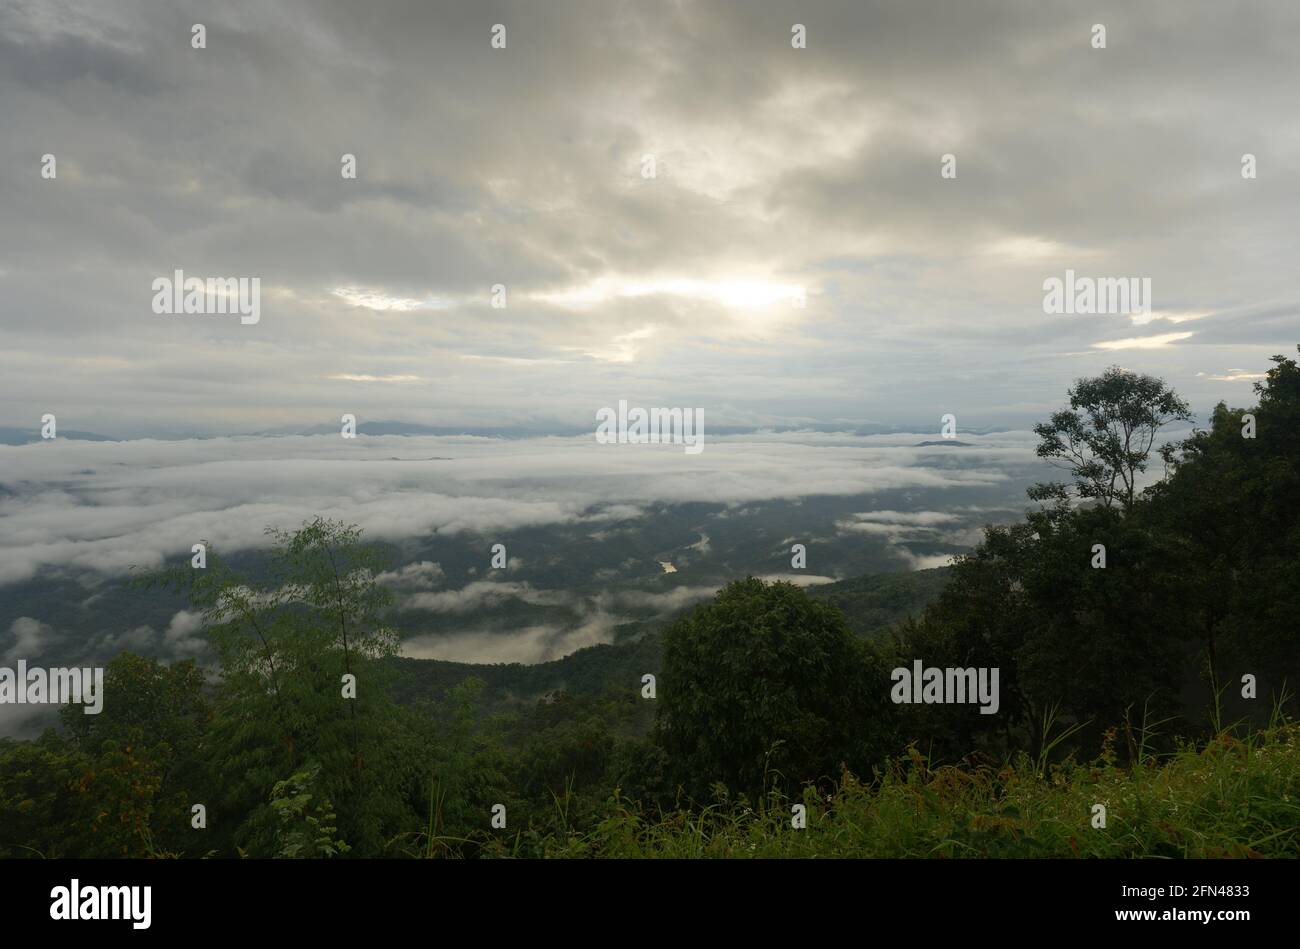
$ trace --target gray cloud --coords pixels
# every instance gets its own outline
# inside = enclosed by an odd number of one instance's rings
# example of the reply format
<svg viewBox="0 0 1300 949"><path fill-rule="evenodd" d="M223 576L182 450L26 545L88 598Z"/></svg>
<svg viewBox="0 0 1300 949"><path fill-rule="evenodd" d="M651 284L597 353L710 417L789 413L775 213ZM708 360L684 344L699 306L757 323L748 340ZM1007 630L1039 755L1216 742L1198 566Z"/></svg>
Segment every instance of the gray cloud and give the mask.
<svg viewBox="0 0 1300 949"><path fill-rule="evenodd" d="M611 641L618 618L603 614L593 614L585 617L577 626L536 625L510 631L467 631L418 636L405 640L402 645L402 654L406 657L480 663L539 663L559 658L582 648Z"/></svg>
<svg viewBox="0 0 1300 949"><path fill-rule="evenodd" d="M974 422L1023 422L1049 411L1069 381L1115 360L1099 343L1168 332L1168 323L1135 328L1126 317L1048 317L1041 312L1042 280L1064 272L1152 276L1158 311L1204 311L1184 339L1130 353L1207 408L1220 398L1245 402L1250 383L1227 376L1229 367L1260 367L1300 339L1300 302L1291 279L1300 184L1295 88L1300 14L1291 2L1036 3L844 2L649 5L627 2L483 3L349 2L117 3L108 8L45 0L0 9L0 197L10 226L0 230L0 386L10 423L29 425L50 410L71 428L126 434L225 433L334 420L341 413L451 425L575 425L618 397L777 420L816 417L929 419L961 405ZM216 317L160 317L149 310L149 281L178 267L191 274L261 276L264 319L254 327ZM333 292L347 286L383 298L440 301L412 311L358 306ZM807 288L807 309L761 300L770 288ZM509 309L492 310L487 291L496 282L509 286ZM808 49L789 48L793 18L808 26ZM1242 153L1259 157L1259 180L1240 179ZM939 179L939 156L957 155L958 179ZM358 156L358 180L339 178L342 153ZM509 48L490 50L489 28L505 22ZM190 48L191 23L208 25L208 49ZM1091 23L1108 25L1107 49L1088 46ZM59 178L41 180L40 155L58 157ZM640 159L655 153L660 176L642 180Z"/></svg>
<svg viewBox="0 0 1300 949"><path fill-rule="evenodd" d="M507 600L516 600L533 605L563 605L571 602L573 597L563 591L542 590L534 588L527 583L518 583L484 580L473 582L461 589L433 593L429 592L417 593L406 598L402 604L405 608L443 613L466 613L498 605Z"/></svg>
<svg viewBox="0 0 1300 949"><path fill-rule="evenodd" d="M395 571L385 571L376 575L377 582L400 588L427 588L438 585L444 578L445 574L440 564L428 561L407 564Z"/></svg>
<svg viewBox="0 0 1300 949"><path fill-rule="evenodd" d="M49 626L33 618L24 616L16 619L11 625L9 632L14 638L14 642L3 655L3 663L11 665L19 659L30 661L41 655L48 643L52 630Z"/></svg>

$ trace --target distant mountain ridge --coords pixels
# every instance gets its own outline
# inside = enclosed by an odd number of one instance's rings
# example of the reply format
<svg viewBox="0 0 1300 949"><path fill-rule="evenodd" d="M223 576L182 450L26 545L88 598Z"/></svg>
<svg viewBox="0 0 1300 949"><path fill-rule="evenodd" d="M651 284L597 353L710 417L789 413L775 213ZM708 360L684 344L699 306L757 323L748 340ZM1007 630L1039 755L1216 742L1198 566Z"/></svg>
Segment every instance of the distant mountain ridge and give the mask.
<svg viewBox="0 0 1300 949"><path fill-rule="evenodd" d="M0 427L0 444L11 445L20 445L43 441L39 428L26 428ZM95 441L105 442L118 440L111 437L95 433L70 430L66 430L59 428L57 432L57 438L61 439Z"/></svg>
<svg viewBox="0 0 1300 949"><path fill-rule="evenodd" d="M454 425L433 425L393 420L358 420L357 433L369 436L471 436L512 439L552 436L561 437L594 434L595 420L590 426L581 426L553 422L528 426ZM142 432L135 428L125 429L126 434L108 435L91 432L59 429L58 437L74 440L105 441L126 441L147 439L164 441L203 440L222 437L276 437L336 434L340 431L339 423L308 425L287 425L255 431L213 432L193 432L170 430ZM906 434L923 431L924 425L808 421L763 425L707 425L707 432L714 435L739 435L765 433L810 432L861 436ZM41 440L39 429L0 425L0 444L21 445ZM984 435L1008 432L1010 428L995 426L968 428L970 434ZM922 442L913 447L948 445L971 447L970 443L948 440Z"/></svg>

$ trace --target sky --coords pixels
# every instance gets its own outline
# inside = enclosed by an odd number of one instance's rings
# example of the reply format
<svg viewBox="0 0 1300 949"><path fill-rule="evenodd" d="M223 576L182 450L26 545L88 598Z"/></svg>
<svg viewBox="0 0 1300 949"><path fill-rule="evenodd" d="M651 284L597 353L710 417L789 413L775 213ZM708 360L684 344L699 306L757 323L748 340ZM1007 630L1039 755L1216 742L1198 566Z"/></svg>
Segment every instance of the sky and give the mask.
<svg viewBox="0 0 1300 949"><path fill-rule="evenodd" d="M614 2L174 2L2 0L0 17L0 426L35 428L51 412L61 428L136 438L234 434L337 423L341 415L454 427L582 428L614 404L702 407L710 425L933 424L953 412L960 427L1026 427L1059 406L1069 383L1113 363L1164 377L1203 414L1221 399L1242 406L1274 353L1293 353L1300 338L1300 297L1295 286L1300 201L1299 4L1279 2ZM259 278L261 319L153 312L153 280L179 269L190 276ZM1045 314L1043 282L1070 269L1081 275L1151 279L1150 314ZM342 155L356 156L356 179L341 176ZM1256 178L1242 177L1242 155L1255 155ZM206 48L192 47L192 25L206 27ZM805 26L806 48L792 47L793 24ZM954 155L956 177L941 176L942 156ZM1094 48L1094 23L1106 26L1106 48ZM56 156L56 177L42 177L45 154ZM505 48L492 47L494 24L505 26ZM505 308L492 307L495 284L505 286Z"/></svg>

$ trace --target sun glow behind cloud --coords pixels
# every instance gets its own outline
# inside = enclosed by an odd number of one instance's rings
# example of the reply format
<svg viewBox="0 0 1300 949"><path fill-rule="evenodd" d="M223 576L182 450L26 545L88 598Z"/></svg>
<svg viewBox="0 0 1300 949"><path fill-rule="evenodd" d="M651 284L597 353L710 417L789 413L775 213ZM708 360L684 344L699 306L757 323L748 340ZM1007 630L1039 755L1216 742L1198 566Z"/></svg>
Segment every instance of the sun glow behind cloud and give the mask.
<svg viewBox="0 0 1300 949"><path fill-rule="evenodd" d="M1232 382L1258 380L1266 378L1267 374L1260 372L1250 372L1240 369L1229 369L1226 374L1208 374L1198 371L1197 376L1213 381L1226 382Z"/></svg>
<svg viewBox="0 0 1300 949"><path fill-rule="evenodd" d="M1068 253L1078 257L1080 251L1061 242L1037 236L1016 235L1001 238L986 244L982 249L982 253L988 256L1000 258L1013 262L1033 262L1063 258Z"/></svg>
<svg viewBox="0 0 1300 949"><path fill-rule="evenodd" d="M574 307L594 306L615 300L655 296L670 296L714 303L733 308L767 307L779 304L798 305L805 300L805 288L800 285L745 278L730 277L708 280L678 277L642 279L643 280L605 277L589 283L556 291L531 294L531 298L552 304Z"/></svg>
<svg viewBox="0 0 1300 949"><path fill-rule="evenodd" d="M392 296L383 291L372 288L346 287L336 287L330 293L351 305L378 311L391 311L406 312L424 309L447 310L453 305L453 301L442 297L431 296L424 299L418 299Z"/></svg>
<svg viewBox="0 0 1300 949"><path fill-rule="evenodd" d="M1092 344L1093 348L1107 350L1144 349L1153 349L1164 348L1176 342L1190 338L1195 334L1191 332L1180 332L1144 337L1135 337L1101 342Z"/></svg>

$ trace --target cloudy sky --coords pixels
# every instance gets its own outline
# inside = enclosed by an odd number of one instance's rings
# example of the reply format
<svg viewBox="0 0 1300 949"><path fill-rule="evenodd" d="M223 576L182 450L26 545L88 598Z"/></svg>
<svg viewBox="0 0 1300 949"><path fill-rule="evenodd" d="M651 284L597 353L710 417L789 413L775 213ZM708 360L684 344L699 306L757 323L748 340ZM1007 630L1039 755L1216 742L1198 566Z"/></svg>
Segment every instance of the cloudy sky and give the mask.
<svg viewBox="0 0 1300 949"><path fill-rule="evenodd" d="M584 426L607 404L698 406L717 424L932 420L954 411L960 425L1023 425L1056 407L1070 381L1114 362L1164 376L1202 412L1217 401L1248 402L1251 378L1300 339L1300 297L1295 286L1300 200L1300 4L1279 2L634 2L174 2L2 0L0 21L0 425L33 428L51 411L61 427L124 436L237 433L336 423L341 414L451 426ZM179 268L189 275L261 278L261 319L153 313L151 281ZM1070 268L1082 275L1152 278L1151 315L1045 315L1042 282ZM341 177L342 154L356 155L357 179ZM791 48L792 24L806 26L807 48ZM206 26L206 49L191 48L192 24ZM1256 155L1257 179L1241 177L1244 153ZM1092 24L1106 25L1106 49L1092 48ZM955 155L957 178L940 177L943 154ZM492 285L506 285L506 308L491 307ZM42 178L42 155L56 156L57 178ZM506 48L490 45L496 23L506 26Z"/></svg>

